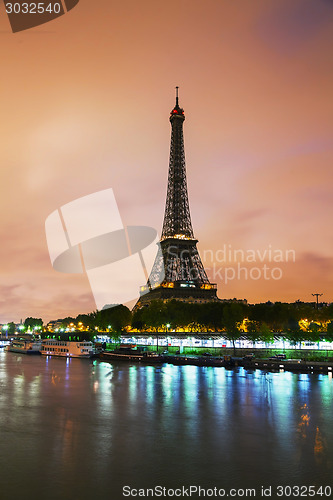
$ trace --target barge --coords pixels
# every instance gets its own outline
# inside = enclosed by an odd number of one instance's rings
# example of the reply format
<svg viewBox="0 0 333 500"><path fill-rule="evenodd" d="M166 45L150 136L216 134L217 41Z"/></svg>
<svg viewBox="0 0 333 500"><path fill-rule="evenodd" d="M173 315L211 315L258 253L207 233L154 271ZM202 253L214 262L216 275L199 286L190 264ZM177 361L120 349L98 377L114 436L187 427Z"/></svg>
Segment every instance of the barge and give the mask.
<svg viewBox="0 0 333 500"><path fill-rule="evenodd" d="M156 353L147 351L143 351L138 349L134 349L131 347L120 347L112 351L104 351L99 354L99 358L103 361L124 361L137 362L149 364L155 364L164 362L164 357Z"/></svg>

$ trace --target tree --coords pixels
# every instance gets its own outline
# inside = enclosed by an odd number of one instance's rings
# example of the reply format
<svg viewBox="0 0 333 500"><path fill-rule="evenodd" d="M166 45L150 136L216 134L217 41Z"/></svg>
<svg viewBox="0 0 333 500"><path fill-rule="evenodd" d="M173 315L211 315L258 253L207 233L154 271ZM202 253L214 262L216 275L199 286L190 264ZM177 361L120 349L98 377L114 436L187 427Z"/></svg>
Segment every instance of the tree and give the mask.
<svg viewBox="0 0 333 500"><path fill-rule="evenodd" d="M199 316L198 314L197 322L215 331L221 330L224 326L223 321L223 312L225 304L218 302L208 302L198 306L198 310Z"/></svg>
<svg viewBox="0 0 333 500"><path fill-rule="evenodd" d="M165 303L161 300L153 300L148 307L143 308L142 319L144 325L149 328L153 331L157 331L161 327L167 323L168 323L167 314L167 308Z"/></svg>
<svg viewBox="0 0 333 500"><path fill-rule="evenodd" d="M63 325L65 328L69 326L71 323L75 324L76 322L75 318L71 317L67 317L61 320L61 321Z"/></svg>
<svg viewBox="0 0 333 500"><path fill-rule="evenodd" d="M90 314L79 314L73 322L77 324L78 326L81 322L85 328L89 328L94 329L94 317L91 312Z"/></svg>
<svg viewBox="0 0 333 500"><path fill-rule="evenodd" d="M320 325L314 322L311 322L306 337L306 339L310 341L311 342L315 343L320 341L320 332L321 330Z"/></svg>
<svg viewBox="0 0 333 500"><path fill-rule="evenodd" d="M330 321L327 325L327 331L325 335L325 339L330 342L332 342L333 340L333 321Z"/></svg>
<svg viewBox="0 0 333 500"><path fill-rule="evenodd" d="M177 327L184 328L192 321L196 319L197 315L197 311L192 306L197 304L191 304L183 303L179 301L175 300L170 300L165 305L164 318L164 324L170 324L173 329L176 329Z"/></svg>
<svg viewBox="0 0 333 500"><path fill-rule="evenodd" d="M136 309L132 316L132 327L139 330L139 331L143 330L144 326L143 316L144 310L144 308L138 308L140 309Z"/></svg>
<svg viewBox="0 0 333 500"><path fill-rule="evenodd" d="M34 329L34 327L38 327L42 328L43 326L43 322L41 318L35 318L29 317L25 319L24 324L24 325L26 329L31 328L29 329Z"/></svg>
<svg viewBox="0 0 333 500"><path fill-rule="evenodd" d="M274 336L271 330L268 325L264 322L263 322L260 327L260 339L267 344L267 343L271 343L274 342Z"/></svg>
<svg viewBox="0 0 333 500"><path fill-rule="evenodd" d="M247 325L247 337L249 341L252 341L254 347L256 341L260 340L260 336L259 327L258 323L255 321L248 321L246 327Z"/></svg>
<svg viewBox="0 0 333 500"><path fill-rule="evenodd" d="M240 333L239 326L237 325L243 321L245 313L243 308L240 304L236 303L232 303L224 306L223 313L223 322L227 332L227 338L233 342L234 355L236 355L236 351L235 342L239 337Z"/></svg>
<svg viewBox="0 0 333 500"><path fill-rule="evenodd" d="M111 328L113 332L119 332L123 331L126 327L130 325L131 323L132 316L129 308L123 305L117 305L113 307L103 308L102 310L95 313L96 322L95 326L104 330Z"/></svg>
<svg viewBox="0 0 333 500"><path fill-rule="evenodd" d="M249 307L249 313L248 315L249 319L257 322L260 323L269 321L271 309L273 305L272 303L263 303L265 304L259 303L261 304L255 304Z"/></svg>
<svg viewBox="0 0 333 500"><path fill-rule="evenodd" d="M290 327L285 335L285 339L290 342L290 343L296 347L297 342L301 343L301 342L304 338L304 334L299 327L298 323L296 324L290 326L292 327Z"/></svg>
<svg viewBox="0 0 333 500"><path fill-rule="evenodd" d="M325 307L323 307L320 311L321 313L321 317L325 320L333 320L333 304L332 302L329 306Z"/></svg>
<svg viewBox="0 0 333 500"><path fill-rule="evenodd" d="M9 323L8 324L8 330L7 328L8 335L14 335L16 328L15 323L11 322Z"/></svg>

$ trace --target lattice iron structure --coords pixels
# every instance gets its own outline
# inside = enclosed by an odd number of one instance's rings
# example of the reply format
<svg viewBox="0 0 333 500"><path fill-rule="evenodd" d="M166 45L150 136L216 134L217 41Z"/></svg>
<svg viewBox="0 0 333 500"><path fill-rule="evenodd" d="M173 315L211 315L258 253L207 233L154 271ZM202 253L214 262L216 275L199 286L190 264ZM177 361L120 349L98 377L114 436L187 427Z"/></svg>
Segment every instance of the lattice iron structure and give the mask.
<svg viewBox="0 0 333 500"><path fill-rule="evenodd" d="M183 235L183 237L194 239L189 206L187 185L183 129L183 123L185 120L184 110L179 107L178 88L177 90L176 105L170 115L170 121L172 127L168 179L168 185L165 212L161 240L178 235Z"/></svg>
<svg viewBox="0 0 333 500"><path fill-rule="evenodd" d="M136 307L144 305L155 299L169 300L174 299L197 302L202 302L219 300L216 295L216 284L210 283L196 247L198 241L194 236L191 220L188 195L183 130L183 125L185 118L184 111L179 105L178 87L176 87L176 104L170 113L171 133L171 140L166 205L159 251L156 258L146 286L141 287L141 296Z"/></svg>

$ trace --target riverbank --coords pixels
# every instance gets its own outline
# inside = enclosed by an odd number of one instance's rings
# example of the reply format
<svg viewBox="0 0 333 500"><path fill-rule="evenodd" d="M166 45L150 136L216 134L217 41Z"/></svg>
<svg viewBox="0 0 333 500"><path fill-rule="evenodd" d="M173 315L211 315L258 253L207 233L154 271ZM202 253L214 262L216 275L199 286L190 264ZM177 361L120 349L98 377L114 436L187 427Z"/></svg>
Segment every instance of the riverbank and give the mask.
<svg viewBox="0 0 333 500"><path fill-rule="evenodd" d="M224 367L228 368L239 367L243 367L247 369L258 369L272 371L286 371L308 373L316 373L333 374L333 362L315 362L303 360L291 359L260 359L255 358L251 359L247 358L240 358L227 356L223 357L199 356L190 356L164 355L164 362L166 363L176 365L188 365L214 367Z"/></svg>
<svg viewBox="0 0 333 500"><path fill-rule="evenodd" d="M231 353L221 356L217 356L208 351L198 354L189 353L187 354L177 352L173 354L172 349L164 350L162 354L159 351L159 363L165 363L175 365L188 365L204 367L223 367L227 368L242 367L246 369L254 370L258 369L272 371L285 371L309 373L323 373L332 375L333 371L333 360L330 360L325 357L318 361L302 358L298 359L294 357L288 358L286 354L273 355L273 353L269 351L269 357L263 357L264 352L261 352L261 357L257 356L258 353L242 352L243 356L232 356ZM149 352L149 348L140 352ZM128 361L133 361L132 357L128 357ZM130 351L136 352L135 348ZM104 360L101 353L100 358Z"/></svg>
<svg viewBox="0 0 333 500"><path fill-rule="evenodd" d="M193 356L203 356L206 352L215 357L221 357L228 356L241 358L252 353L256 359L267 359L275 355L281 354L285 354L287 359L303 360L311 362L333 362L333 350L321 349L286 349L264 348L236 348L236 351L231 347L220 348L210 347L187 347L183 346L182 351L180 346L161 346L157 349L156 345L148 345L137 343L137 347L152 351L159 351L159 353L167 351L170 355ZM107 344L107 348L111 350L116 346L113 344Z"/></svg>
<svg viewBox="0 0 333 500"><path fill-rule="evenodd" d="M333 371L333 362L322 362L302 360L290 359L275 360L265 359L254 359L252 360L246 360L242 359L238 361L236 361L236 365L244 367L248 369L261 369L270 371L275 370L309 373L323 373L332 375Z"/></svg>

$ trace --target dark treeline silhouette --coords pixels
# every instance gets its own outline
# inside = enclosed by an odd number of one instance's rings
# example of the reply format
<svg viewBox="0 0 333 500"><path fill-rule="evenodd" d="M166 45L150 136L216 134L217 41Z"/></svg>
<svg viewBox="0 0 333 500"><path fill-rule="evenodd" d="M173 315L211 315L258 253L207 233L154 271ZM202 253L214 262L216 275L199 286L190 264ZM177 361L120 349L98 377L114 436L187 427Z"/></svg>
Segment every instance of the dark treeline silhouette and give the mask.
<svg viewBox="0 0 333 500"><path fill-rule="evenodd" d="M150 328L158 328L170 323L170 329L194 325L196 331L198 327L213 330L232 330L235 325L239 325L246 317L248 326L253 334L256 327L265 324L271 331L278 332L299 328L299 320L307 320L308 323L315 322L323 323L333 320L333 305L316 310L311 304L301 303L294 303L290 304L281 302L250 305L238 302L213 302L204 304L190 303L184 303L174 300L165 303L158 301L153 301L149 307L142 308L134 312L132 319L132 326L139 329Z"/></svg>
<svg viewBox="0 0 333 500"><path fill-rule="evenodd" d="M219 332L235 346L235 341L241 337L246 338L254 343L260 341L267 343L273 342L275 337L282 337L295 345L300 341L318 342L322 340L333 341L333 305L315 309L313 305L299 302L290 304L281 302L250 305L238 302L215 302L203 304L185 303L173 300L166 303L159 301L153 301L150 306L136 310L132 316L132 327L140 331L161 332L173 332L178 329L182 329L186 332Z"/></svg>
<svg viewBox="0 0 333 500"><path fill-rule="evenodd" d="M62 335L66 329L77 331L81 329L81 337L91 338L98 331L107 331L110 336L118 337L120 333L126 332L129 327L140 332L161 332L173 334L178 330L186 332L221 332L227 338L233 342L241 336L245 336L253 342L260 341L271 342L278 335L282 335L285 339L294 343L304 340L316 342L322 339L333 341L333 304L316 309L313 304L298 302L293 303L271 302L251 305L238 302L214 302L202 304L194 303L187 303L174 300L166 302L155 300L149 305L131 312L125 305L119 305L86 314L80 314L76 317L67 317L52 323L57 325L57 332ZM24 325L33 327L36 323L36 318L27 318ZM38 317L38 326L42 322Z"/></svg>

